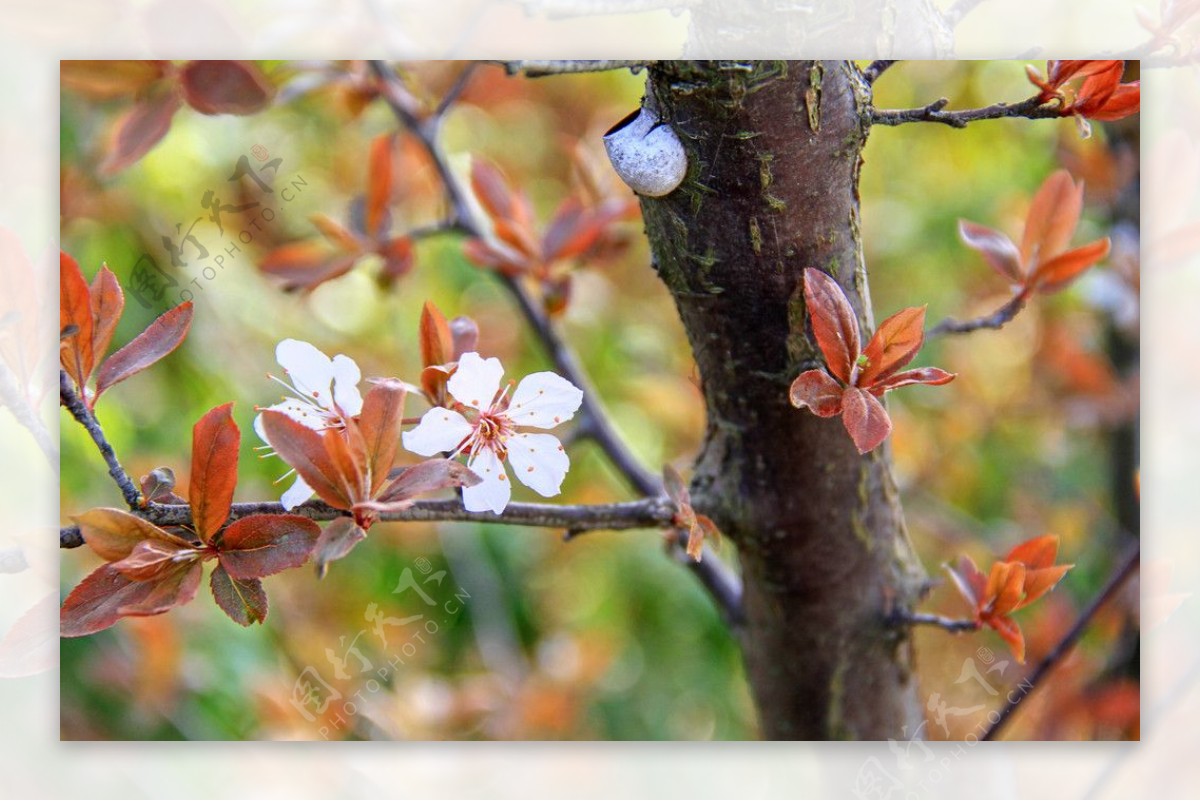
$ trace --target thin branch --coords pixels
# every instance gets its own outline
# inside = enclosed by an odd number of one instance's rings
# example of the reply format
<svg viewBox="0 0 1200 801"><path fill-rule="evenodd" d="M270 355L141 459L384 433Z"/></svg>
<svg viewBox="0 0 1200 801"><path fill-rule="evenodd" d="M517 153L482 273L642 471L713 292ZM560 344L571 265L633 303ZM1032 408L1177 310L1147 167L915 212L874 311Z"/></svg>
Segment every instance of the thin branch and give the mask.
<svg viewBox="0 0 1200 801"><path fill-rule="evenodd" d="M734 628L740 628L746 623L743 601L743 589L741 579L717 555L705 547L701 561L693 560L686 552L687 533L679 532L672 543L671 552L676 560L691 571L710 594L727 624Z"/></svg>
<svg viewBox="0 0 1200 801"><path fill-rule="evenodd" d="M571 506L533 503L510 503L502 514L466 511L458 500L416 502L408 509L380 514L382 522L470 522L566 529L572 531L615 530L669 527L675 511L669 499L659 496L633 501L605 504ZM300 505L288 512L277 502L233 503L229 522L252 515L271 515L294 514L316 521L329 521L347 515L344 511L331 507L317 499ZM192 524L192 510L187 504L150 504L147 509L134 511L138 516L158 526L182 526ZM83 543L77 526L60 528L60 548L77 547Z"/></svg>
<svg viewBox="0 0 1200 801"><path fill-rule="evenodd" d="M958 25L964 17L977 7L982 4L985 0L957 0L954 4L943 13L942 17L947 26L952 29Z"/></svg>
<svg viewBox="0 0 1200 801"><path fill-rule="evenodd" d="M19 386L16 377L6 364L0 363L0 405L7 406L17 422L28 430L49 462L55 466L58 462L58 450L53 439L29 402L28 398Z"/></svg>
<svg viewBox="0 0 1200 801"><path fill-rule="evenodd" d="M531 78L557 75L589 73L628 69L636 74L653 62L643 60L639 61L605 60L524 60L499 62L510 76L520 74Z"/></svg>
<svg viewBox="0 0 1200 801"><path fill-rule="evenodd" d="M480 62L470 62L457 77L454 83L441 100L433 113L434 118L441 120L451 107L461 97Z"/></svg>
<svg viewBox="0 0 1200 801"><path fill-rule="evenodd" d="M1021 292L991 314L978 318L962 321L947 318L926 332L927 339L945 334L962 334L984 329L999 329L1012 320L1025 307L1029 296L1027 292Z"/></svg>
<svg viewBox="0 0 1200 801"><path fill-rule="evenodd" d="M957 633L969 631L977 631L980 627L980 622L972 619L954 619L934 614L917 612L903 613L897 612L888 621L894 625L930 625L939 627L947 631Z"/></svg>
<svg viewBox="0 0 1200 801"><path fill-rule="evenodd" d="M965 128L970 122L1008 118L1044 119L1061 117L1059 107L1052 103L1041 103L1036 96L1012 105L1004 102L981 108L947 111L943 110L949 101L946 97L919 108L900 110L888 110L872 109L870 124L892 126L915 122L935 122L958 128Z"/></svg>
<svg viewBox="0 0 1200 801"><path fill-rule="evenodd" d="M109 468L109 474L120 489L127 505L133 510L138 510L140 503L140 493L119 462L113 449L107 440L98 421L75 391L65 371L60 369L60 402L88 432Z"/></svg>
<svg viewBox="0 0 1200 801"><path fill-rule="evenodd" d="M867 83L872 84L888 69L895 64L898 60L875 60L863 70L862 74Z"/></svg>
<svg viewBox="0 0 1200 801"><path fill-rule="evenodd" d="M1071 629L1039 664L1035 670L1008 695L1006 704L980 739L993 740L1011 716L1039 685L1045 677L1069 652L1088 627L1099 610L1113 598L1125 583L1138 570L1140 559L1140 546L1135 546L1084 611Z"/></svg>

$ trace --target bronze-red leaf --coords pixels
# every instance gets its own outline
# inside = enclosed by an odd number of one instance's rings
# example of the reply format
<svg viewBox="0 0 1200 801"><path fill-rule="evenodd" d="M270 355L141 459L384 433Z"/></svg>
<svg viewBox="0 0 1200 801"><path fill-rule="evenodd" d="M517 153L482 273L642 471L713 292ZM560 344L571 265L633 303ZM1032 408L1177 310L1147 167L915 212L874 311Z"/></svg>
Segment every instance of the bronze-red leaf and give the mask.
<svg viewBox="0 0 1200 801"><path fill-rule="evenodd" d="M274 89L254 64L243 61L200 60L188 62L180 71L179 78L184 97L191 107L206 115L227 114L246 115L259 111L268 106Z"/></svg>
<svg viewBox="0 0 1200 801"><path fill-rule="evenodd" d="M264 515L251 516L234 521L222 534L218 548L218 561L234 579L247 579L260 578L303 565L310 556L321 532L318 523L298 515Z"/></svg>
<svg viewBox="0 0 1200 801"><path fill-rule="evenodd" d="M237 465L240 433L231 416L232 403L227 403L206 413L194 426L189 498L193 514L194 529L203 541L208 543L228 518L237 481Z"/></svg>
<svg viewBox="0 0 1200 801"><path fill-rule="evenodd" d="M150 367L180 346L189 331L194 311L192 302L188 301L169 310L155 320L140 334L104 361L97 376L96 397L112 386Z"/></svg>
<svg viewBox="0 0 1200 801"><path fill-rule="evenodd" d="M245 579L238 579L230 575L222 566L218 565L213 571L210 577L210 586L214 599L219 607L235 622L244 627L265 621L268 611L267 597L260 580L255 578Z"/></svg>
<svg viewBox="0 0 1200 801"><path fill-rule="evenodd" d="M860 342L857 318L842 289L834 279L819 270L809 268L804 271L804 296L814 334L831 373L843 383L850 383L851 370L860 352Z"/></svg>

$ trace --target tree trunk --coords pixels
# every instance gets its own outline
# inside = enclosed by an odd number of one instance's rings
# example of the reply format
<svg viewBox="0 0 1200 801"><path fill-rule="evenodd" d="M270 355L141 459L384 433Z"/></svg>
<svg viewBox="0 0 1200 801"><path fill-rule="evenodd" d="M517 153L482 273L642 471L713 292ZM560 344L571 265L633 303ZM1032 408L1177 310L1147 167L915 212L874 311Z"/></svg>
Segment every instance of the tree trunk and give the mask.
<svg viewBox="0 0 1200 801"><path fill-rule="evenodd" d="M672 62L651 69L646 101L679 135L690 159L687 176L678 190L662 198L642 198L642 208L657 271L674 296L701 374L708 417L706 439L692 482L695 501L738 546L745 584L744 657L764 736L775 739L900 739L912 736L919 724L909 633L886 622L892 607L912 608L926 580L907 536L886 446L860 457L839 418L822 419L788 404L788 385L802 371L823 364L808 326L801 288L802 269L815 266L832 275L847 292L865 334L873 328L859 225L858 183L870 90L850 61L817 62Z"/></svg>

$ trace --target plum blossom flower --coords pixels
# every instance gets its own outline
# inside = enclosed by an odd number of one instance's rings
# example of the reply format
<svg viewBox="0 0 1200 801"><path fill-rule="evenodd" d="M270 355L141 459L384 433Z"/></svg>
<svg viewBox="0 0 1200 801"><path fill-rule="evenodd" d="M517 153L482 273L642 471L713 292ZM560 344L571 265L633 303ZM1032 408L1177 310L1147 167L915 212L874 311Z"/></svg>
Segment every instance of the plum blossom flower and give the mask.
<svg viewBox="0 0 1200 801"><path fill-rule="evenodd" d="M558 494L570 463L561 442L551 434L518 433L517 426L549 429L572 418L582 403L583 391L553 372L532 373L520 381L509 398L508 387L500 391L504 370L498 358L483 359L476 351L462 354L455 371L447 383L447 389L459 410L438 406L427 411L415 428L402 434L403 445L410 451L427 457L442 452L467 455L467 466L483 480L478 485L463 488L464 507L470 511L491 511L500 515L511 498L511 485L504 461L509 461L519 481L547 498Z"/></svg>
<svg viewBox="0 0 1200 801"><path fill-rule="evenodd" d="M362 374L352 358L340 354L331 358L309 343L287 338L276 347L276 358L287 378L269 377L286 387L292 397L285 396L282 402L261 410L279 411L312 430L344 429L346 420L361 413L363 402L358 386ZM289 511L310 498L314 490L298 475L296 481L281 497L283 508ZM252 425L259 437L270 446L259 414Z"/></svg>

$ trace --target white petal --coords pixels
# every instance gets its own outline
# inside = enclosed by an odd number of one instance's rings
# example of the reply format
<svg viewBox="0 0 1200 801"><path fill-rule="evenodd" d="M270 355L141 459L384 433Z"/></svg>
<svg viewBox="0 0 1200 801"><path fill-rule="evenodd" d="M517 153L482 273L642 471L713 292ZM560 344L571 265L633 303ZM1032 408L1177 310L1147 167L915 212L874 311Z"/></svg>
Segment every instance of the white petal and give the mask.
<svg viewBox="0 0 1200 801"><path fill-rule="evenodd" d="M541 372L527 375L516 388L509 406L508 415L512 421L518 425L546 428L552 428L561 423L572 418L582 403L583 393L569 381L552 372Z"/></svg>
<svg viewBox="0 0 1200 801"><path fill-rule="evenodd" d="M279 343L276 350L277 361L285 370L293 386L302 393L312 396L318 403L327 406L332 402L331 385L333 377L333 365L329 357L309 343L287 338Z"/></svg>
<svg viewBox="0 0 1200 801"><path fill-rule="evenodd" d="M263 428L262 419L263 415L261 413L255 417L252 425L255 432L261 440L269 445L265 432Z"/></svg>
<svg viewBox="0 0 1200 801"><path fill-rule="evenodd" d="M483 449L469 465L470 469L483 480L473 487L463 487L463 498L464 508L469 511L491 511L499 515L506 508L511 496L511 484L502 462L491 449Z"/></svg>
<svg viewBox="0 0 1200 801"><path fill-rule="evenodd" d="M355 361L347 356L339 354L332 359L333 399L347 416L354 416L361 413L363 401L357 384L361 381L361 372Z"/></svg>
<svg viewBox="0 0 1200 801"><path fill-rule="evenodd" d="M416 427L402 433L402 442L406 449L419 455L428 456L456 449L461 442L473 432L474 428L460 413L441 407L435 407L426 412Z"/></svg>
<svg viewBox="0 0 1200 801"><path fill-rule="evenodd" d="M479 410L483 410L488 408L500 386L500 382L504 372L501 362L495 357L484 360L476 352L467 352L458 360L457 369L447 382L447 389L454 398L460 402Z"/></svg>
<svg viewBox="0 0 1200 801"><path fill-rule="evenodd" d="M527 486L546 497L552 497L560 492L562 482L570 466L570 460L558 439L550 434L519 434L508 440L508 458L513 468L515 477Z"/></svg>
<svg viewBox="0 0 1200 801"><path fill-rule="evenodd" d="M313 430L321 430L329 426L330 420L322 411L311 405L297 400L289 399L266 408L266 410L281 412L293 420ZM255 429L263 440L267 441L261 429L261 424L256 417Z"/></svg>
<svg viewBox="0 0 1200 801"><path fill-rule="evenodd" d="M296 480L290 488L284 492L281 498L281 504L286 511L290 511L299 505L311 498L314 492L308 484L301 477L297 476Z"/></svg>

